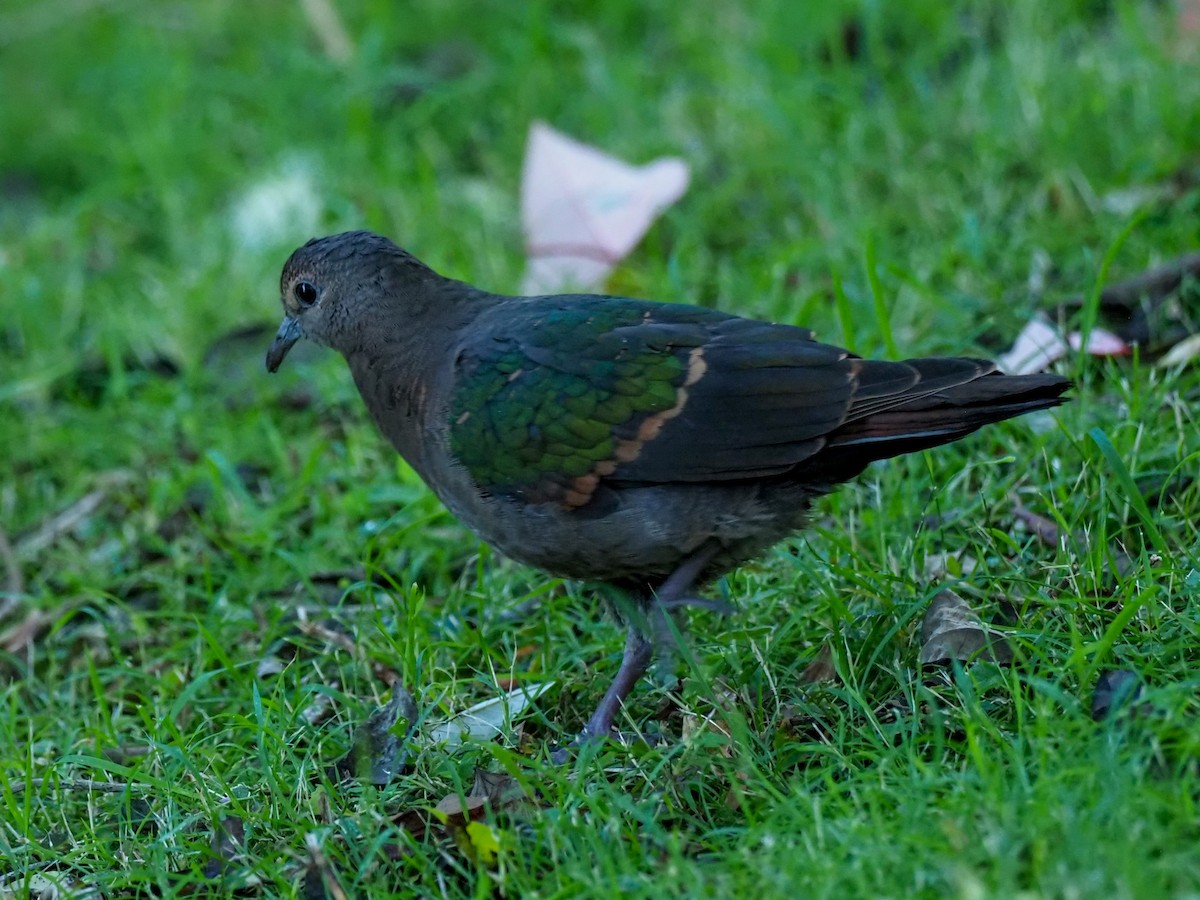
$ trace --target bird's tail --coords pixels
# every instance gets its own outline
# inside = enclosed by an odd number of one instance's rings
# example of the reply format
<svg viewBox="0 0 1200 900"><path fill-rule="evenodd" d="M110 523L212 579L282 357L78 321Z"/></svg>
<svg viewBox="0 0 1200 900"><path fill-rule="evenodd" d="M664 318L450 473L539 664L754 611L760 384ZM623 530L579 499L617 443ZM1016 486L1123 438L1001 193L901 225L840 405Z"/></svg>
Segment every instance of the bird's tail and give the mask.
<svg viewBox="0 0 1200 900"><path fill-rule="evenodd" d="M1058 405L1068 399L1062 396L1072 385L1067 379L1051 374L1009 376L996 371L994 364L980 359L931 358L905 361L921 376L906 390L877 396L872 393L872 363L864 361L860 379L861 388L843 423L828 436L827 444L812 462L839 474L850 471L850 478L872 461L930 448L960 439L987 424ZM881 380L890 376L881 371Z"/></svg>

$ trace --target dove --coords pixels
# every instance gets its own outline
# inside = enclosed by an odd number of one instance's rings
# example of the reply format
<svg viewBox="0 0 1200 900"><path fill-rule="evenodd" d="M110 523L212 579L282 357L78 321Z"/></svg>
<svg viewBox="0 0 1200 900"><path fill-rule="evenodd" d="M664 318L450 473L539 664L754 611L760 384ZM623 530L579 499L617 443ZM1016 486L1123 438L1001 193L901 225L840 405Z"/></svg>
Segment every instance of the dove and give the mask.
<svg viewBox="0 0 1200 900"><path fill-rule="evenodd" d="M988 424L1061 404L1071 382L1055 374L1004 375L989 361L962 356L871 361L815 339L813 331L689 305L589 294L525 297L496 294L441 275L383 236L358 230L311 240L289 256L279 284L284 318L265 361L274 373L298 339L307 338L342 354L374 424L455 517L496 551L557 577L609 585L625 598L626 644L619 670L578 739L608 737L625 701L652 662L664 617L683 606L717 606L697 593L712 581L803 528L813 501L858 475L872 462L956 441Z"/></svg>

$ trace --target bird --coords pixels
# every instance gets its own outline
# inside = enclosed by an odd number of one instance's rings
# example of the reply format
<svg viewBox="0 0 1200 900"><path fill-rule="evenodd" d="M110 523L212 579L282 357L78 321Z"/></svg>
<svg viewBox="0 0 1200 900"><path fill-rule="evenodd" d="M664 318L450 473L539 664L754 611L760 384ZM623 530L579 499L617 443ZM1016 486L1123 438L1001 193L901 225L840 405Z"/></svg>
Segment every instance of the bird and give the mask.
<svg viewBox="0 0 1200 900"><path fill-rule="evenodd" d="M281 270L280 291L284 317L265 359L273 373L301 337L341 352L375 426L455 517L501 554L557 577L595 583L622 598L627 635L618 672L576 741L608 738L625 702L653 661L665 616L684 606L718 607L698 591L804 527L813 501L861 473L872 462L953 442L988 424L1061 404L1071 382L1053 373L1006 376L987 360L959 356L872 361L818 340L808 328L741 317L706 307L593 294L522 297L493 293L441 275L387 238L364 230L311 239L292 253Z"/></svg>

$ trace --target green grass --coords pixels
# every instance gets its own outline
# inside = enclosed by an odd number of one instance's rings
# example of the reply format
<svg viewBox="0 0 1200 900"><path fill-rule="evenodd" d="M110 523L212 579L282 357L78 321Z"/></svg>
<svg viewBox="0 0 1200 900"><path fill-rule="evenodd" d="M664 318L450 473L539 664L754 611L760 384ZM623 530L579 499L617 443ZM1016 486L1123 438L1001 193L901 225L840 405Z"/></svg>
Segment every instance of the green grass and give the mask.
<svg viewBox="0 0 1200 900"><path fill-rule="evenodd" d="M1200 85L1166 2L790 3L598 4L339 3L356 52L344 66L324 56L297 4L22 1L0 11L0 525L17 561L21 589L0 630L45 613L36 637L0 652L0 878L48 876L123 894L177 895L202 878L216 822L240 817L246 846L214 884L272 897L319 885L310 842L350 897L387 889L433 896L977 896L1152 897L1196 895L1200 815L1200 481L1200 369L1164 370L1140 359L1068 362L1076 399L1061 411L995 427L956 446L879 465L819 507L812 528L714 587L741 607L731 619L694 611L689 658L637 691L627 716L665 738L655 749L610 747L556 770L543 753L579 727L616 667L621 640L595 594L496 558L451 518L371 429L340 361L314 352L272 380L261 371L265 343L219 340L237 326L278 320L277 274L288 251L313 234L366 226L390 235L443 272L499 290L515 289L523 263L516 201L526 129L536 117L634 162L676 153L693 165L693 186L614 275L612 289L806 324L862 353L998 352L1034 309L1200 246L1200 191L1176 173L1195 171ZM503 740L450 749L417 739L408 769L384 788L332 782L325 770L349 747L354 726L387 697L393 673L414 694L422 720L443 718L519 683L556 682ZM917 634L928 600L947 582L1010 638L1013 666L921 670ZM419 811L471 786L478 769L517 774L533 799L486 814L486 831L412 827ZM253 186L298 171L312 180L278 228L239 238L230 222ZM1134 669L1146 687L1130 713L1096 724L1089 713L1096 679L1107 669ZM1079 539L1049 548L1016 522L1013 496ZM94 509L40 547L29 542L54 514L99 490ZM1180 183L1133 213L1105 201L1121 190ZM948 551L976 561L969 575L929 577L926 562ZM809 684L803 672L827 644L838 678ZM1050 259L1045 297L1030 294L1029 274L1041 254ZM96 793L66 784L84 779L128 783L128 792ZM146 370L161 355L181 370L169 378ZM858 21L860 53L846 52L843 30Z"/></svg>

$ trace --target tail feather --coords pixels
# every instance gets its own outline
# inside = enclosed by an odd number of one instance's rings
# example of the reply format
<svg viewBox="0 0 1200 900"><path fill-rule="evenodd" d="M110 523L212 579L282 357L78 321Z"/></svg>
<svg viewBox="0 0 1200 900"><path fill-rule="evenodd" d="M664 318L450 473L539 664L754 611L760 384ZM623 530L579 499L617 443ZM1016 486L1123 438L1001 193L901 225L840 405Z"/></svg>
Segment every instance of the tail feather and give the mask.
<svg viewBox="0 0 1200 900"><path fill-rule="evenodd" d="M1071 385L1067 379L1051 374L1008 376L995 370L994 365L980 360L908 360L921 375L911 387L890 396L871 396L863 402L853 402L842 425L829 434L825 447L811 462L812 469L828 472L831 479L841 480L854 476L872 461L939 446L959 439L986 425L1037 410L1055 407L1065 401L1064 393Z"/></svg>

